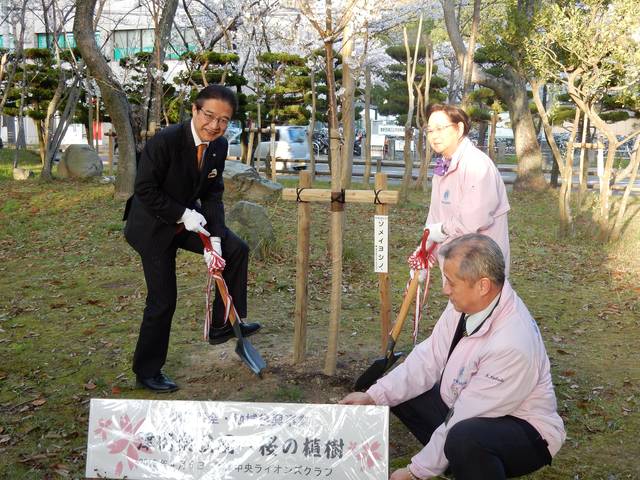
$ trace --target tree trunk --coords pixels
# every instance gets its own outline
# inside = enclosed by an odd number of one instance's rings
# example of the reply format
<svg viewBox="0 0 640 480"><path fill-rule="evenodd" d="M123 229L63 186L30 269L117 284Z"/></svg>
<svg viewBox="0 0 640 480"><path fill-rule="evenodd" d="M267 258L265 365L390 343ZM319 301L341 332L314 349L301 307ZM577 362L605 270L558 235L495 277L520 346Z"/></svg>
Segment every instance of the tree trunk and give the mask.
<svg viewBox="0 0 640 480"><path fill-rule="evenodd" d="M111 70L95 42L95 33L92 23L96 0L77 0L73 29L78 49L92 76L98 81L101 88L102 97L118 137L119 157L118 168L115 189L116 196L120 198L129 198L133 193L136 170L136 153L135 140L133 134L130 106L122 87Z"/></svg>
<svg viewBox="0 0 640 480"><path fill-rule="evenodd" d="M604 241L608 240L611 233L612 227L610 220L610 207L611 189L610 184L616 149L619 144L617 138L608 124L602 120L598 114L582 95L582 93L576 85L583 71L579 68L570 73L567 79L567 89L569 95L576 105L591 121L595 127L607 137L608 141L608 151L603 173L600 179L600 190L599 194L600 210L598 217L599 233L598 238Z"/></svg>
<svg viewBox="0 0 640 480"><path fill-rule="evenodd" d="M47 160L50 156L47 151L51 142L51 139L53 135L53 128L54 116L61 101L62 96L65 89L65 76L61 68L58 72L58 84L55 92L47 107L47 114L43 122L43 142L42 163L43 167L40 176L43 180L52 180L52 174L51 169L52 167L52 162Z"/></svg>
<svg viewBox="0 0 640 480"><path fill-rule="evenodd" d="M311 184L315 181L316 165L315 151L314 150L313 136L315 129L316 114L317 108L317 103L315 79L315 73L312 67L310 71L311 95L311 111L308 135L310 165L310 180Z"/></svg>
<svg viewBox="0 0 640 480"><path fill-rule="evenodd" d="M532 90L534 102L537 108L545 135L546 140L550 147L552 153L553 161L551 176L551 187L558 188L558 175L560 172L560 166L562 162L562 155L554 139L551 126L546 109L546 105L540 97L540 89L542 88L546 90L546 85L537 81L532 81Z"/></svg>
<svg viewBox="0 0 640 480"><path fill-rule="evenodd" d="M162 106L164 80L163 75L163 68L166 52L165 46L169 43L170 38L170 34L178 4L178 0L165 0L158 28L155 32L153 57L156 63L151 94L152 96L151 109L149 113L149 123L154 122L157 129L160 125L160 114Z"/></svg>
<svg viewBox="0 0 640 480"><path fill-rule="evenodd" d="M365 142L364 146L365 162L365 166L363 180L364 185L368 186L370 181L371 169L371 120L370 116L371 100L371 67L367 65L365 68L365 136L364 138Z"/></svg>
<svg viewBox="0 0 640 480"><path fill-rule="evenodd" d="M488 123L485 121L479 121L478 126L478 148L482 149L486 149L487 144L486 139L487 139Z"/></svg>
<svg viewBox="0 0 640 480"><path fill-rule="evenodd" d="M458 69L456 66L458 65L457 58L455 52L453 52L450 58L451 64L451 68L449 72L448 89L447 100L449 104L454 104L457 100L457 89L455 85L456 81L456 72Z"/></svg>
<svg viewBox="0 0 640 480"><path fill-rule="evenodd" d="M635 141L630 160L630 174L628 183L626 187L622 198L620 201L619 208L612 229L609 240L612 241L617 241L620 237L624 223L624 218L629 198L631 193L631 189L635 186L635 182L640 164L640 136L638 136Z"/></svg>
<svg viewBox="0 0 640 480"><path fill-rule="evenodd" d="M25 130L24 121L24 111L26 84L26 75L23 74L22 76L20 92L20 104L18 110L18 115L17 119L18 125L18 131L16 141L16 148L14 154L14 158L13 167L14 169L18 167L19 157L19 151L22 149L26 149Z"/></svg>
<svg viewBox="0 0 640 480"><path fill-rule="evenodd" d="M14 18L17 18L17 22L13 22L11 29L15 43L13 57L8 75L6 79L6 88L5 88L0 101L0 115L1 115L7 100L15 78L16 71L18 66L23 64L24 42L26 18L25 13L28 0L22 0L19 12ZM6 61L8 53L3 54L3 62ZM18 32L18 22L20 26L20 30ZM6 17L4 21L8 20Z"/></svg>
<svg viewBox="0 0 640 480"><path fill-rule="evenodd" d="M559 194L559 204L560 224L559 231L560 237L565 237L572 233L573 227L573 217L571 211L571 205L570 200L572 188L573 174L573 162L575 141L581 114L580 110L576 108L576 112L567 148L563 167L561 167L562 181Z"/></svg>
<svg viewBox="0 0 640 480"><path fill-rule="evenodd" d="M462 105L465 109L468 107L470 94L473 88L472 79L472 69L474 61L475 46L477 33L480 19L480 12L481 0L474 0L474 4L472 20L472 24L467 51L464 62L463 75L464 80L463 85L463 92Z"/></svg>
<svg viewBox="0 0 640 480"><path fill-rule="evenodd" d="M418 147L420 168L416 184L416 188L422 188L423 192L426 192L428 188L428 169L431 157L430 146L426 135L427 125L426 110L429 104L430 98L429 91L433 73L433 54L432 41L429 33L427 30L425 41L425 72L421 81L423 92L418 87L416 90L418 94L419 103L417 115L418 133L419 138Z"/></svg>
<svg viewBox="0 0 640 480"><path fill-rule="evenodd" d="M46 130L49 132L46 144L46 154L43 169L43 178L48 179L52 177L51 172L55 156L60 147L62 141L70 124L72 123L75 111L80 95L80 78L76 77L73 84L67 89L65 94L66 98L64 111L60 115L55 130L49 125Z"/></svg>
<svg viewBox="0 0 640 480"><path fill-rule="evenodd" d="M330 225L331 236L330 241L331 274L332 278L330 300L331 307L330 312L327 351L325 359L324 374L334 376L336 371L337 351L341 313L341 309L343 253L343 234L344 204L337 202L331 203ZM331 190L333 195L337 195L342 191L341 176L341 169L340 140L337 122L337 107L334 70L333 65L333 51L334 39L333 35L329 35L324 41L327 81L327 92L329 111L329 136L331 157L330 161L332 169L331 174ZM332 0L327 0L325 10L326 33L333 33L332 6Z"/></svg>
<svg viewBox="0 0 640 480"><path fill-rule="evenodd" d="M337 105L335 85L335 75L333 65L333 41L325 42L326 71L327 73L327 91L329 115L328 116L329 132L330 166L331 170L332 186L333 188L334 177L339 176L338 185L341 180L341 171L340 164L341 160L340 153L340 134L338 129L337 112Z"/></svg>
<svg viewBox="0 0 640 480"><path fill-rule="evenodd" d="M474 63L472 71L472 81L485 86L495 91L497 95L508 108L514 135L518 165L516 182L514 188L524 190L539 190L547 187L542 174L542 157L540 147L536 135L532 117L529 107L526 86L526 79L510 67L505 68L505 78L498 78L482 70L478 65ZM453 0L443 0L444 19L449 37L459 63L463 63L466 53L466 49L456 19Z"/></svg>
<svg viewBox="0 0 640 480"><path fill-rule="evenodd" d="M529 107L529 101L524 79L514 79L514 86L512 95L508 97L510 101L502 100L507 104L513 129L517 160L517 177L513 188L523 190L544 190L547 186L542 173L542 156L540 146L538 142L532 116Z"/></svg>
<svg viewBox="0 0 640 480"><path fill-rule="evenodd" d="M419 46L422 28L422 16L421 14L418 26L414 55L412 60L406 27L403 29L404 41L407 63L406 77L408 96L408 104L407 119L405 124L403 156L404 160L404 172L400 192L400 198L402 202L407 202L410 185L412 179L413 161L411 154L411 145L413 133L413 121L415 96L414 93L414 82L416 71Z"/></svg>
<svg viewBox="0 0 640 480"><path fill-rule="evenodd" d="M38 140L38 148L40 159L41 165L44 166L45 153L44 126L42 120L35 120L34 123Z"/></svg>
<svg viewBox="0 0 640 480"><path fill-rule="evenodd" d="M578 197L577 201L579 209L583 209L582 208L587 191L587 182L589 162L588 161L588 149L584 146L588 141L588 133L590 122L587 116L583 117L581 136L581 147L579 159L579 184Z"/></svg>
<svg viewBox="0 0 640 480"><path fill-rule="evenodd" d="M491 115L491 127L489 135L488 148L488 154L495 164L496 160L495 143L496 133L498 114L494 109Z"/></svg>
<svg viewBox="0 0 640 480"><path fill-rule="evenodd" d="M275 153L276 147L276 129L275 124L272 119L270 126L270 137L269 160L269 165L268 170L270 171L271 179L275 182L277 178L277 161Z"/></svg>
<svg viewBox="0 0 640 480"><path fill-rule="evenodd" d="M342 84L343 90L341 115L343 130L341 185L345 189L350 187L353 167L354 131L354 122L355 118L354 105L354 100L356 85L353 68L349 63L352 59L354 44L354 31L350 22L345 29L343 35L344 40L342 48L342 54L343 58L342 67Z"/></svg>

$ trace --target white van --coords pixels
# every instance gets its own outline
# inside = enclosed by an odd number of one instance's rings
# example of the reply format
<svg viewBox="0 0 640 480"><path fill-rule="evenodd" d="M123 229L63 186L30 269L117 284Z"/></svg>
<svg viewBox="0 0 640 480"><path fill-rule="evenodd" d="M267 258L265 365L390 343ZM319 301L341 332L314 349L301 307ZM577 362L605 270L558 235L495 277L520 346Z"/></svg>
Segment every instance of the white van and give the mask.
<svg viewBox="0 0 640 480"><path fill-rule="evenodd" d="M289 170L296 170L305 169L309 158L309 145L307 135L307 127L303 126L276 126L275 145L276 171ZM270 148L271 146L269 133L262 133L261 140L254 154L254 158L260 157L261 160L270 157ZM229 146L228 157L240 157L241 152L240 137L240 132L236 131L228 135Z"/></svg>

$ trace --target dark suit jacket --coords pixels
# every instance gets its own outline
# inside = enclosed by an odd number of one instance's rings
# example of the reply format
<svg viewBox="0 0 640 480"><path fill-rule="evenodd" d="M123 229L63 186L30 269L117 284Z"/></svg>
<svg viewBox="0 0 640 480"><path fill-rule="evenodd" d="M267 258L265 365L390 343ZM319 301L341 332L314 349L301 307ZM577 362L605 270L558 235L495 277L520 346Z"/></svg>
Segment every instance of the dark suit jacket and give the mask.
<svg viewBox="0 0 640 480"><path fill-rule="evenodd" d="M177 223L186 208L194 209L200 200L198 209L207 220L206 229L214 236L224 237L225 230L224 209L222 198L224 189L223 174L228 147L226 138L222 137L210 143L205 155L203 171L198 171L196 158L197 154L189 121L167 127L149 139L141 155L138 167L133 196L126 216L125 237L135 250L142 254L148 253L152 254L164 251L171 242L176 232Z"/></svg>

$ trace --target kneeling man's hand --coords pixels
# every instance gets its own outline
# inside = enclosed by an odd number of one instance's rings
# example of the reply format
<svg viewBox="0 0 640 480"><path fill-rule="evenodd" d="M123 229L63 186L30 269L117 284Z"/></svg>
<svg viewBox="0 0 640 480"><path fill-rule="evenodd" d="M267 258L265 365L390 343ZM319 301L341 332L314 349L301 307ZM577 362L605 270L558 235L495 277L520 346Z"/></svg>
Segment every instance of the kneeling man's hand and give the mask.
<svg viewBox="0 0 640 480"><path fill-rule="evenodd" d="M364 392L352 392L346 396L338 402L339 404L356 405L375 405L373 398L368 394Z"/></svg>
<svg viewBox="0 0 640 480"><path fill-rule="evenodd" d="M412 476L407 467L406 467L394 471L390 477L390 480L413 480L414 477Z"/></svg>

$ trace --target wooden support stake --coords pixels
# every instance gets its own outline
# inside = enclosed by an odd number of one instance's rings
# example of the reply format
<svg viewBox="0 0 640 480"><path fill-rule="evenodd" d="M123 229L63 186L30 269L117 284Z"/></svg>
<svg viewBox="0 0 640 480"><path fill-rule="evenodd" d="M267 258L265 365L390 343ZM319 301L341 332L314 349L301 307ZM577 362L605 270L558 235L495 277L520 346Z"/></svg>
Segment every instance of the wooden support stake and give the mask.
<svg viewBox="0 0 640 480"><path fill-rule="evenodd" d="M328 375L335 375L338 339L341 310L342 282L342 257L343 253L342 230L344 219L344 203L373 203L385 209L376 211L388 211L382 204L398 204L399 192L384 190L382 186L373 191L367 190L344 190L340 188L340 182L332 178L331 190L310 188L304 185L311 185L311 178L308 172L301 172L299 188L283 189L283 199L300 202L298 213L298 240L296 262L297 275L294 344L294 363L302 362L305 353L306 319L308 300L308 279L310 207L305 202L331 202L330 215L331 239L330 245L331 271L332 280L330 302L330 312L324 373ZM381 295L386 295L387 299L385 306L389 302L388 274L385 282L382 282ZM386 185L386 177L383 173L382 180L376 179L376 185ZM390 317L390 305L383 307L383 311ZM383 329L388 334L389 319Z"/></svg>
<svg viewBox="0 0 640 480"><path fill-rule="evenodd" d="M386 352L388 336L390 331L391 315L390 286L390 281L389 272L384 273L378 273L378 277L380 301L381 339L381 349L382 353ZM375 174L375 191L384 191L387 187L387 177L385 173L379 172ZM376 205L376 215L388 215L389 206L385 203Z"/></svg>
<svg viewBox="0 0 640 480"><path fill-rule="evenodd" d="M296 364L303 361L306 353L306 327L308 300L309 253L310 245L310 205L306 202L300 202L298 205L298 230L296 264L296 299L294 319L294 344L293 363ZM299 188L309 188L311 185L311 176L310 172L302 171L299 176Z"/></svg>

